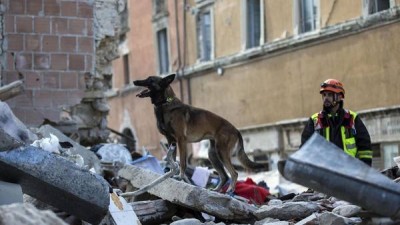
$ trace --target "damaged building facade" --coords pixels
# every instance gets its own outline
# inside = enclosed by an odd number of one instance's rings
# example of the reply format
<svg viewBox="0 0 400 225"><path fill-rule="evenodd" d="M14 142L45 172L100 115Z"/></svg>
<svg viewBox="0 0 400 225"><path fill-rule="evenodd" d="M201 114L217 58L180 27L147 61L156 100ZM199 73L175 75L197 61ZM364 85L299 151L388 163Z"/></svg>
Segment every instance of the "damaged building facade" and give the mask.
<svg viewBox="0 0 400 225"><path fill-rule="evenodd" d="M400 134L400 95L398 86L400 69L397 62L400 53L396 50L400 45L400 0L370 0L348 1L334 0L322 1L318 0L302 1L244 0L238 1L210 0L154 1L128 1L129 31L120 46L120 57L112 63L114 69L112 94L108 95L110 105L109 124L115 131L132 133L136 148L144 147L159 158L164 154L158 144L164 138L158 133L152 106L149 101L134 97L141 90L132 84L133 80L145 78L150 75L165 75L175 72L178 76L173 85L176 95L186 103L212 111L222 116L239 128L244 137L246 152L257 159L270 161L270 169L275 169L278 158L285 158L299 148L301 132L308 117L321 109L321 98L319 94L319 84L329 78L336 78L344 83L346 91L345 107L358 112L364 120L372 138L374 155L373 167L381 169L394 165L392 157L399 154ZM200 148L194 145L194 152Z"/></svg>
<svg viewBox="0 0 400 225"><path fill-rule="evenodd" d="M102 0L38 0L29 1L21 0L4 0L0 4L1 29L2 33L0 58L1 62L1 86L13 84L17 81L22 82L23 90L14 98L0 99L7 102L17 117L26 124L33 127L45 124L51 124L83 145L88 146L107 141L110 132L107 126L107 118L109 107L104 94L110 89L111 73L111 61L118 57L118 47L120 35L127 27L123 21L122 15L126 9L126 0Z"/></svg>

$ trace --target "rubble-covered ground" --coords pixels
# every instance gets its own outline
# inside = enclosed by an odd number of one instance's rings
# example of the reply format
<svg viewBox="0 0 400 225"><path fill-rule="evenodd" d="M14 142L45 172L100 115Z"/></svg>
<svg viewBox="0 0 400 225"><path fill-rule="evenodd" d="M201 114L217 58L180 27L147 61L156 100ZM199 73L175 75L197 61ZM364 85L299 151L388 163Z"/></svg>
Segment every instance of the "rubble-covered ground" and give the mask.
<svg viewBox="0 0 400 225"><path fill-rule="evenodd" d="M301 225L322 224L326 225L357 224L380 224L389 225L400 224L399 205L385 206L395 210L393 216L378 214L376 208L367 209L354 203L342 200L336 197L294 184L282 178L279 173L262 171L255 175L242 171L235 193L218 193L210 190L219 181L212 168L190 167L186 172L190 184L173 177L174 167L164 161L160 161L150 155L132 154L122 144L104 143L88 148L83 147L56 129L48 125L29 129L14 116L7 104L0 102L0 112L2 116L0 123L0 191L0 224L122 224L230 224L287 225L292 224ZM379 173L397 185L400 173L397 166ZM383 190L382 195L395 194L400 200L399 190L396 185L394 189ZM374 197L368 196L366 191L359 193L362 202L375 201ZM162 181L141 192L137 192L158 179ZM326 181L332 182L326 177Z"/></svg>

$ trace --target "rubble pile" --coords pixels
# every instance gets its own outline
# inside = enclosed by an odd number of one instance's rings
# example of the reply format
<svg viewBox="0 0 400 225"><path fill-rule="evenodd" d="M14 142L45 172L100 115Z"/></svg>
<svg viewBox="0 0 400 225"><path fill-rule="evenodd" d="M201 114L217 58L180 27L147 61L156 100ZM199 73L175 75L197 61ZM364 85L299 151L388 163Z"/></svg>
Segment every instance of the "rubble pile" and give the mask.
<svg viewBox="0 0 400 225"><path fill-rule="evenodd" d="M319 224L330 225L353 224L369 225L376 224L392 225L400 223L396 198L386 200L385 196L398 196L400 171L397 166L378 173L372 171L373 179L368 181L375 189L385 184L379 200L361 185L355 202L346 200L351 193L344 193L338 183L334 191L323 185L338 181L339 170L331 177L327 173L322 183L317 178L302 182L318 182L312 188L302 192L276 193L270 189L268 182L255 182L249 177L239 180L236 193L219 193L210 190L218 178L209 168L190 167L186 172L189 184L171 175L167 176L173 169L170 162L160 161L150 155L134 156L123 145L107 143L85 148L55 128L49 125L29 129L14 116L7 104L0 102L0 109L2 116L0 123L0 189L3 193L0 197L0 224L94 224L111 225L134 224L213 224L302 225ZM294 157L288 160L282 173L285 177L300 176L305 174L297 174L299 169L293 169L293 164L302 160L293 161ZM381 199L395 203L389 206L378 206ZM349 184L359 178L349 175L347 179ZM162 182L153 183L162 177ZM322 193L319 189L328 190ZM365 172L363 176L372 174ZM329 170L329 165L324 166ZM386 211L381 210L388 207Z"/></svg>

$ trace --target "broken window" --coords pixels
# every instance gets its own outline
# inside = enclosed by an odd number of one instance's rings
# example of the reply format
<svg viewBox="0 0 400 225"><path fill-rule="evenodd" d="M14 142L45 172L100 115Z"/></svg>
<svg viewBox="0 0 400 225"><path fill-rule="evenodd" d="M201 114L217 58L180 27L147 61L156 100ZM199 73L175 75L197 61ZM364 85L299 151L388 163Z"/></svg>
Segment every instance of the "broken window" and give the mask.
<svg viewBox="0 0 400 225"><path fill-rule="evenodd" d="M390 8L390 0L368 0L367 5L368 3L368 14L373 14L381 11L386 10Z"/></svg>
<svg viewBox="0 0 400 225"><path fill-rule="evenodd" d="M123 61L124 77L124 84L126 85L130 84L130 78L129 61L129 56L130 55L126 54L124 55L123 56Z"/></svg>
<svg viewBox="0 0 400 225"><path fill-rule="evenodd" d="M208 61L212 59L212 30L211 11L209 10L205 10L203 11L198 13L197 18L197 29L198 59L201 61Z"/></svg>
<svg viewBox="0 0 400 225"><path fill-rule="evenodd" d="M299 5L299 23L300 33L303 33L311 31L316 29L317 28L318 16L318 10L317 1L319 0L300 0Z"/></svg>
<svg viewBox="0 0 400 225"><path fill-rule="evenodd" d="M260 0L246 0L246 48L250 48L255 47L260 45L261 33L261 5Z"/></svg>
<svg viewBox="0 0 400 225"><path fill-rule="evenodd" d="M169 56L168 47L167 30L165 27L157 32L158 55L159 68L159 72L160 74L164 74L169 72Z"/></svg>

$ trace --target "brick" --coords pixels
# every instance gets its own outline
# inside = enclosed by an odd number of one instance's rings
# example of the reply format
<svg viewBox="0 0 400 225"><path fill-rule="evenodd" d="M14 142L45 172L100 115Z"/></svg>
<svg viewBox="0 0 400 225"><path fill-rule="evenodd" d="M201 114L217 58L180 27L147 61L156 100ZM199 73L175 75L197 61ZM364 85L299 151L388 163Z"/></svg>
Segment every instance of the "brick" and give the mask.
<svg viewBox="0 0 400 225"><path fill-rule="evenodd" d="M19 108L30 108L32 110L33 103L32 100L32 89L30 89L26 88L24 92L24 93L21 94L13 98L14 102L18 107ZM14 113L14 110L13 111Z"/></svg>
<svg viewBox="0 0 400 225"><path fill-rule="evenodd" d="M35 33L48 34L51 32L51 19L47 17L35 17L34 20L34 31Z"/></svg>
<svg viewBox="0 0 400 225"><path fill-rule="evenodd" d="M6 15L4 16L5 32L8 33L14 33L15 31L15 16L11 15Z"/></svg>
<svg viewBox="0 0 400 225"><path fill-rule="evenodd" d="M76 48L77 44L76 37L61 37L60 41L60 45L61 51L66 52L76 52Z"/></svg>
<svg viewBox="0 0 400 225"><path fill-rule="evenodd" d="M62 105L68 105L68 97L69 99L68 93L69 95L68 91L62 90L55 90L52 95L52 96L51 100L53 105L61 106Z"/></svg>
<svg viewBox="0 0 400 225"><path fill-rule="evenodd" d="M31 16L17 16L16 19L16 32L21 33L32 33L33 31L33 17Z"/></svg>
<svg viewBox="0 0 400 225"><path fill-rule="evenodd" d="M54 35L44 35L42 39L42 51L45 52L58 52L60 48L59 47L59 37Z"/></svg>
<svg viewBox="0 0 400 225"><path fill-rule="evenodd" d="M76 90L68 92L68 99L67 104L70 105L75 105L80 103L82 98L83 98L84 94L84 91L82 90Z"/></svg>
<svg viewBox="0 0 400 225"><path fill-rule="evenodd" d="M81 53L94 53L95 49L94 42L94 38L92 37L78 37L78 52Z"/></svg>
<svg viewBox="0 0 400 225"><path fill-rule="evenodd" d="M31 53L19 53L21 54L17 54L15 58L16 60L16 68L19 70L31 70L32 68L33 63L32 62L33 58Z"/></svg>
<svg viewBox="0 0 400 225"><path fill-rule="evenodd" d="M51 57L51 69L56 70L66 70L68 67L68 55L66 54L52 54Z"/></svg>
<svg viewBox="0 0 400 225"><path fill-rule="evenodd" d="M65 2L61 2L61 16L74 17L78 16L77 15L77 2L75 1L63 1Z"/></svg>
<svg viewBox="0 0 400 225"><path fill-rule="evenodd" d="M12 14L24 14L25 12L25 0L12 0L10 1L9 2L9 13Z"/></svg>
<svg viewBox="0 0 400 225"><path fill-rule="evenodd" d="M68 32L68 19L64 18L53 18L52 21L52 34L67 34Z"/></svg>
<svg viewBox="0 0 400 225"><path fill-rule="evenodd" d="M78 2L78 17L85 18L93 18L93 12L94 8L93 4L90 4L86 2Z"/></svg>
<svg viewBox="0 0 400 225"><path fill-rule="evenodd" d="M25 38L26 41L25 46L25 50L30 51L40 51L41 45L41 36L37 35L26 35Z"/></svg>
<svg viewBox="0 0 400 225"><path fill-rule="evenodd" d="M94 32L93 33L94 28L94 24L92 19L88 19L87 21L86 19L87 24L86 29L87 27L87 35L89 36L93 36Z"/></svg>
<svg viewBox="0 0 400 225"><path fill-rule="evenodd" d="M41 77L40 73L34 72L28 72L24 73L25 78L25 82L26 88L40 88L41 84Z"/></svg>
<svg viewBox="0 0 400 225"><path fill-rule="evenodd" d="M26 116L27 109L26 111L26 109L22 109L21 107L12 108L14 107L8 103L9 105L12 109L13 113L20 121L25 122ZM15 96L18 97L20 96Z"/></svg>
<svg viewBox="0 0 400 225"><path fill-rule="evenodd" d="M49 54L41 54L38 53L34 54L34 69L49 69L50 67L50 58Z"/></svg>
<svg viewBox="0 0 400 225"><path fill-rule="evenodd" d="M4 84L8 84L13 82L19 79L19 75L18 72L14 71L8 71L4 73L3 74L3 82Z"/></svg>
<svg viewBox="0 0 400 225"><path fill-rule="evenodd" d="M70 54L69 57L69 70L79 70L81 71L85 69L85 57L84 55Z"/></svg>
<svg viewBox="0 0 400 225"><path fill-rule="evenodd" d="M27 14L34 15L39 15L43 13L43 7L42 0L27 0L26 9Z"/></svg>
<svg viewBox="0 0 400 225"><path fill-rule="evenodd" d="M14 70L15 68L15 62L14 53L8 52L7 51L6 58L7 56L6 61L7 61L6 68L4 69L9 70Z"/></svg>
<svg viewBox="0 0 400 225"><path fill-rule="evenodd" d="M33 90L33 104L35 108L46 107L52 107L52 101L49 99L53 98L53 91L44 89L35 89L37 90Z"/></svg>
<svg viewBox="0 0 400 225"><path fill-rule="evenodd" d="M7 42L8 44L7 49L13 51L20 51L24 50L24 44L25 40L24 39L24 35L20 34L10 34L6 36L7 38Z"/></svg>
<svg viewBox="0 0 400 225"><path fill-rule="evenodd" d="M44 15L59 16L60 14L60 5L59 0L45 0L43 1L44 5Z"/></svg>
<svg viewBox="0 0 400 225"><path fill-rule="evenodd" d="M68 33L74 35L83 35L87 33L86 28L86 21L83 19L69 19L69 24Z"/></svg>
<svg viewBox="0 0 400 225"><path fill-rule="evenodd" d="M94 64L93 59L94 61L94 57L91 55L86 55L85 58L86 58L86 62L85 71L92 71L94 70L93 66Z"/></svg>
<svg viewBox="0 0 400 225"><path fill-rule="evenodd" d="M81 90L86 90L86 82L84 73L79 73L78 76L78 88Z"/></svg>
<svg viewBox="0 0 400 225"><path fill-rule="evenodd" d="M78 73L76 72L65 72L60 74L60 79L61 89L77 89L78 87Z"/></svg>
<svg viewBox="0 0 400 225"><path fill-rule="evenodd" d="M59 85L60 81L60 77L58 72L47 72L45 73L44 73L42 78L43 80L42 84L42 88L47 89L57 89L61 86Z"/></svg>

